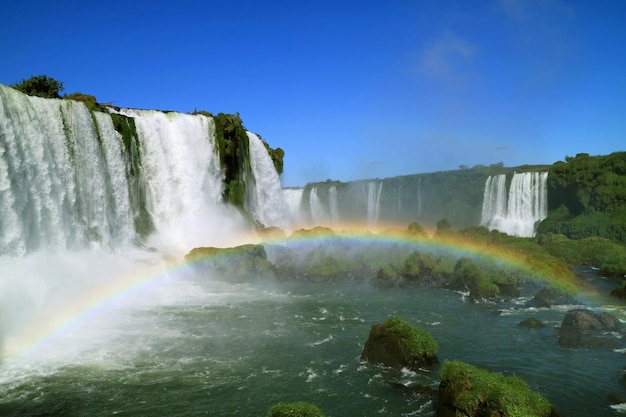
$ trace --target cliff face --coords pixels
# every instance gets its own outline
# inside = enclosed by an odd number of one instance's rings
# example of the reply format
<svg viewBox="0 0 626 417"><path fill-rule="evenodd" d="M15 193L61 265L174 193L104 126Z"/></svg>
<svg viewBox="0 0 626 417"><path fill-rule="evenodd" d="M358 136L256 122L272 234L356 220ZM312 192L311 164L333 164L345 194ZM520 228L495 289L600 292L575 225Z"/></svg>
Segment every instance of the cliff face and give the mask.
<svg viewBox="0 0 626 417"><path fill-rule="evenodd" d="M492 175L505 174L509 185L514 172L546 171L547 166L527 166L507 168L499 166L477 167L470 169L401 176L389 178L343 182L329 181L309 184L304 188L300 209L305 217L312 219L313 223L332 225L334 220L339 219L339 223L364 222L372 228L394 224L405 225L416 221L432 230L437 222L446 218L454 229L480 225L484 198L486 180Z"/></svg>

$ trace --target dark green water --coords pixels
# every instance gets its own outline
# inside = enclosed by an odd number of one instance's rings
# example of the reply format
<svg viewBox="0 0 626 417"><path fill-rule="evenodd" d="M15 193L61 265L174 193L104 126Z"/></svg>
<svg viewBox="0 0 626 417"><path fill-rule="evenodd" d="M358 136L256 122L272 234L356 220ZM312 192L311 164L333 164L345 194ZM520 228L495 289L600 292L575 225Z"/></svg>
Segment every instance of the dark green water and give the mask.
<svg viewBox="0 0 626 417"><path fill-rule="evenodd" d="M169 283L168 297L157 297L146 290L141 297L155 297L154 303L136 303L132 298L109 307L91 320L27 356L2 365L0 369L0 416L264 416L271 405L281 401L308 401L317 404L327 416L433 416L436 399L414 396L397 386L417 384L438 388L438 367L419 373L390 371L358 361L371 326L395 314L430 332L440 342L440 361L458 359L497 371L520 375L535 390L547 397L564 416L615 416L621 413L609 406L617 400L626 401L626 393L621 382L625 354L611 350L572 350L558 347L555 329L570 306L548 309L528 309L523 306L524 298L503 304L472 304L459 293L441 290L378 290L362 285L329 286L316 284L230 284L188 273ZM517 328L518 321L535 316L549 325L539 330ZM622 307L605 306L620 315Z"/></svg>

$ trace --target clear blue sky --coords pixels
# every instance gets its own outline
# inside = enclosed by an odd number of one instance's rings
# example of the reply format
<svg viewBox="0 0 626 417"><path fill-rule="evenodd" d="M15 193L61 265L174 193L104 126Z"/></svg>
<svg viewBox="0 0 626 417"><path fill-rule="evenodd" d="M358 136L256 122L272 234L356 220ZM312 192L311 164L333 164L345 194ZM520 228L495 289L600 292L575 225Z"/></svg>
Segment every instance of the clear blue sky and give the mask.
<svg viewBox="0 0 626 417"><path fill-rule="evenodd" d="M461 165L503 163L507 166L550 163L584 152L594 155L626 150L626 1L503 0L311 1L48 1L4 0L0 6L0 83L9 84L42 73L64 82L65 93L80 92L95 95L100 102L113 102L118 106L182 111L240 112L246 127L286 152L283 184L290 187L327 179L348 180L457 169Z"/></svg>

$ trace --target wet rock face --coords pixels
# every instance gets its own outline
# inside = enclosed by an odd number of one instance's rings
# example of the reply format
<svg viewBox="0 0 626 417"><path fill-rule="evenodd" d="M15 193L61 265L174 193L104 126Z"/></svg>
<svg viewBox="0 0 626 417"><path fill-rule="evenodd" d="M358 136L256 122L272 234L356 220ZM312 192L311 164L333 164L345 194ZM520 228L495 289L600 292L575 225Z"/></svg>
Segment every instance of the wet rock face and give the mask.
<svg viewBox="0 0 626 417"><path fill-rule="evenodd" d="M592 348L596 349L621 347L621 343L616 339L610 336L604 335L608 332L615 332L622 333L623 329L621 324L617 318L608 313L596 313L587 309L575 309L567 312L559 329L559 338L558 342L560 346L570 348Z"/></svg>

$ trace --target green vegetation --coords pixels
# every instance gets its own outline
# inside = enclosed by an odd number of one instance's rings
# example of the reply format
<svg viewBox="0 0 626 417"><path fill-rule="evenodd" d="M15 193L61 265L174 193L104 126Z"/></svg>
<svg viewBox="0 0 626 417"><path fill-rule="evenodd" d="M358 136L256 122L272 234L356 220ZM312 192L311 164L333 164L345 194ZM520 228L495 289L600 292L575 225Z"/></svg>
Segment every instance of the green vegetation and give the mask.
<svg viewBox="0 0 626 417"><path fill-rule="evenodd" d="M185 260L197 263L203 266L208 267L216 271L219 275L235 282L245 281L254 278L269 278L274 277L274 266L268 261L265 248L261 245L248 244L229 248L203 247L195 248L185 256Z"/></svg>
<svg viewBox="0 0 626 417"><path fill-rule="evenodd" d="M402 272L403 277L410 281L416 281L421 277L432 274L438 264L436 258L431 254L415 250L405 260Z"/></svg>
<svg viewBox="0 0 626 417"><path fill-rule="evenodd" d="M420 357L430 357L435 356L439 348L438 344L428 332L411 325L404 320L398 317L391 317L385 321L383 325L391 332L400 337L413 355Z"/></svg>
<svg viewBox="0 0 626 417"><path fill-rule="evenodd" d="M249 139L245 128L239 114L229 114L219 113L215 116L210 112L194 110L193 114L199 114L212 117L215 123L215 129L216 139L221 165L225 173L225 188L223 194L224 200L239 207L243 207L247 190L245 179L253 179L249 156ZM280 148L272 149L266 141L262 141L270 156L279 175L283 172L284 151Z"/></svg>
<svg viewBox="0 0 626 417"><path fill-rule="evenodd" d="M245 178L253 178L249 158L249 140L241 118L238 113L236 115L220 113L214 117L216 139L221 165L225 173L224 182L225 186L223 194L224 200L242 208L245 202L246 190ZM203 114L196 111L195 114Z"/></svg>
<svg viewBox="0 0 626 417"><path fill-rule="evenodd" d="M473 277L475 282L492 282L500 287L517 285L518 283L543 281L558 290L567 293L575 293L575 288L573 284L575 277L569 262L551 254L545 247L539 244L537 238L524 238L512 236L494 230L490 231L484 227L470 227L450 235L445 239L462 246L468 246L497 255L497 259L506 260L512 266L503 265L499 266L487 258L487 262L474 259L485 276L473 275L468 271L468 277ZM511 267L516 264L520 264L519 268Z"/></svg>
<svg viewBox="0 0 626 417"><path fill-rule="evenodd" d="M454 276L457 281L462 286L470 290L470 295L472 299L491 299L496 297L500 290L498 286L493 282L493 278L486 273L471 259L463 257L458 260L454 269Z"/></svg>
<svg viewBox="0 0 626 417"><path fill-rule="evenodd" d="M33 75L28 79L24 79L17 83L10 84L10 87L14 88L28 95L49 98L61 98L60 93L64 90L63 83L45 75Z"/></svg>
<svg viewBox="0 0 626 417"><path fill-rule="evenodd" d="M604 276L615 278L623 278L626 274L626 245L619 242L600 237L592 237L581 239L570 239L563 235L551 234L545 234L538 237L538 242L549 254L562 260L570 264L582 264L600 268L600 273Z"/></svg>
<svg viewBox="0 0 626 417"><path fill-rule="evenodd" d="M104 106L98 103L95 96L80 93L76 92L65 96L62 98L81 102L92 112L97 111L103 111Z"/></svg>
<svg viewBox="0 0 626 417"><path fill-rule="evenodd" d="M475 300L491 299L504 296L517 296L519 284L539 283L565 295L574 294L576 277L570 265L583 263L606 268L613 276L617 276L626 262L626 246L603 239L588 239L574 242L562 236L545 235L540 238L519 238L482 227L471 227L454 232L449 222L443 221L445 233L438 234L433 240L434 249L416 249L410 245L371 242L367 245L355 245L327 228L294 231L293 238L297 240L310 235L323 240L323 244L308 247L272 246L274 263L281 279L290 279L318 282L369 282L380 288L419 286L470 291L470 297ZM470 249L464 256L435 249L439 246ZM411 235L411 231L395 232L404 238ZM411 230L421 230L418 223L410 223ZM416 242L422 243L424 238L417 238Z"/></svg>
<svg viewBox="0 0 626 417"><path fill-rule="evenodd" d="M406 233L410 236L414 238L427 238L428 236L425 230L422 226L422 225L417 222L412 222L414 223L409 224Z"/></svg>
<svg viewBox="0 0 626 417"><path fill-rule="evenodd" d="M572 239L579 239L589 237L602 237L626 242L626 152L616 152L606 156L590 156L586 154L579 154L574 157L566 157L565 162L559 161L552 165L548 179L548 203L549 213L548 218L539 225L538 234L554 233L564 235Z"/></svg>
<svg viewBox="0 0 626 417"><path fill-rule="evenodd" d="M445 396L453 403L449 405L458 411L459 415L496 415L506 417L546 417L550 415L552 409L548 400L539 394L532 391L521 378L514 376L506 376L480 369L474 366L458 361L445 362L440 370L441 383L445 390L451 393L451 397Z"/></svg>
<svg viewBox="0 0 626 417"><path fill-rule="evenodd" d="M324 417L324 415L318 407L310 403L304 402L299 402L285 403L281 402L271 407L267 414L267 417Z"/></svg>

